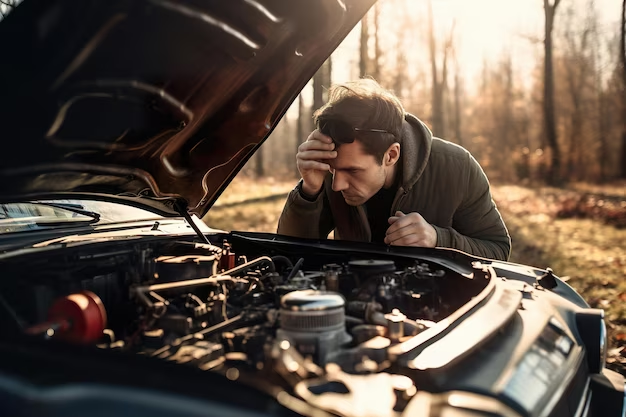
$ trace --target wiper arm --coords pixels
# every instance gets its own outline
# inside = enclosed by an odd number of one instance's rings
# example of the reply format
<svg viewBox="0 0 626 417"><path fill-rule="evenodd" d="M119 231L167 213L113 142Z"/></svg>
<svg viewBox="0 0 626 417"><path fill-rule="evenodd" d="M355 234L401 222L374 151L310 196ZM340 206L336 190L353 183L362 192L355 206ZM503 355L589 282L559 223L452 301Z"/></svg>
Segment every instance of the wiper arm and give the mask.
<svg viewBox="0 0 626 417"><path fill-rule="evenodd" d="M43 205L64 210L89 217L93 218L89 223L97 223L100 219L100 214L96 212L89 211L82 208L78 205L69 203L61 203L41 202L37 202L33 204Z"/></svg>

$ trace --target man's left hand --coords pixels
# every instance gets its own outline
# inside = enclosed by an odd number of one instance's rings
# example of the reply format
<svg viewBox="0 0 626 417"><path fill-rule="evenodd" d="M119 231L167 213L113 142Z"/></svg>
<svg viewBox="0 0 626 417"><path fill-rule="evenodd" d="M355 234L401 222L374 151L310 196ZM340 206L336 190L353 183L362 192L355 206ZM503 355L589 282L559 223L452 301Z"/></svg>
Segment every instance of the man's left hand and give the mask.
<svg viewBox="0 0 626 417"><path fill-rule="evenodd" d="M386 244L398 246L413 246L435 248L437 241L437 233L434 227L430 224L418 213L414 212L405 214L397 210L396 214L388 219L390 226L387 231L384 241Z"/></svg>

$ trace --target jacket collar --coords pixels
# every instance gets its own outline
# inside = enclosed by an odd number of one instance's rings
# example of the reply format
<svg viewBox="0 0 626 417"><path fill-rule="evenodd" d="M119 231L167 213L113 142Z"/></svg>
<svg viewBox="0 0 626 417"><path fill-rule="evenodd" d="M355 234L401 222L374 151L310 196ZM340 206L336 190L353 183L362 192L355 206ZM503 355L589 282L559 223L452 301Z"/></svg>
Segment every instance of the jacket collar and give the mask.
<svg viewBox="0 0 626 417"><path fill-rule="evenodd" d="M407 113L403 122L400 144L401 148L402 168L402 178L401 185L406 191L410 190L419 179L424 171L427 165L431 151L433 135L429 128L420 120L412 114Z"/></svg>

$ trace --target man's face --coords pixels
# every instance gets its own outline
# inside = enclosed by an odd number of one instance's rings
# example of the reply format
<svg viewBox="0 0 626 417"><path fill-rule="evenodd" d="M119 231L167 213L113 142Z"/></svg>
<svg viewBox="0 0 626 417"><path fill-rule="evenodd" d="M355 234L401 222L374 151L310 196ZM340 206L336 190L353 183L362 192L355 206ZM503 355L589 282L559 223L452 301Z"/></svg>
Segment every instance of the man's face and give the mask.
<svg viewBox="0 0 626 417"><path fill-rule="evenodd" d="M331 172L333 175L333 180L332 187L334 191L340 191L345 199L346 203L352 206L357 206L363 204L379 191L385 183L386 175L386 171L385 166L380 164L372 155L365 153L361 144L357 139L354 142L341 145L337 151L337 157L328 162L331 167Z"/></svg>

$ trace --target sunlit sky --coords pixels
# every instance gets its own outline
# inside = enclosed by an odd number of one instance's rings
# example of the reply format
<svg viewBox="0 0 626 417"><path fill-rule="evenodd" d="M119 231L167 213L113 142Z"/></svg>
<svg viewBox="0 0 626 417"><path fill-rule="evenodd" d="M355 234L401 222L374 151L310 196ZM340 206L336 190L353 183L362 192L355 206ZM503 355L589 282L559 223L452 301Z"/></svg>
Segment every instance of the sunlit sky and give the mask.
<svg viewBox="0 0 626 417"><path fill-rule="evenodd" d="M522 78L527 78L537 59L542 57L541 43L531 41L533 38L540 42L543 37L544 16L543 11L543 0L433 0L433 11L436 31L440 36L448 32L455 21L456 45L458 57L464 77L471 81L478 75L485 61L495 61L503 51L510 52L517 70ZM357 26L333 56L337 62L333 67L333 78L337 83L359 76L355 72L358 67L358 50L360 27ZM621 2L617 0L594 0L599 19L601 36L607 36L617 33L621 11ZM425 21L426 0L404 0L407 8L415 19ZM568 6L576 7L577 14L583 15L589 0L562 0L557 11L557 23ZM424 64L428 65L428 46L422 41L416 40L410 52L424 56ZM391 3L398 4L403 0L378 0L380 4Z"/></svg>

